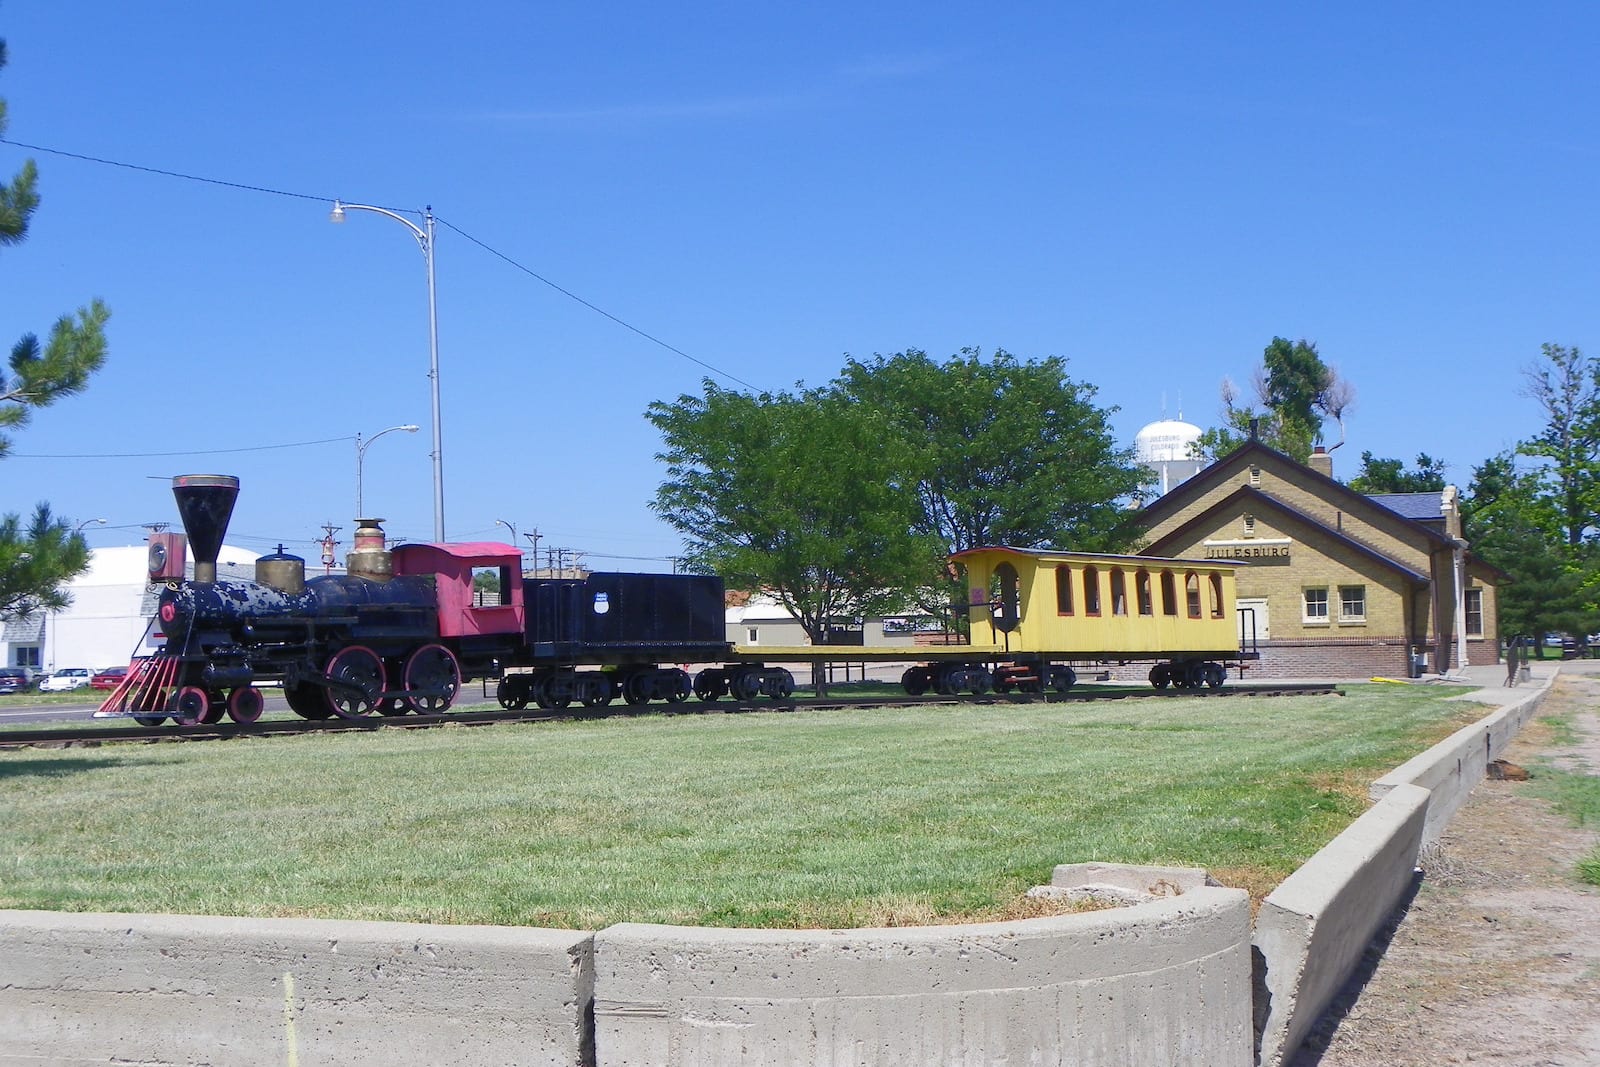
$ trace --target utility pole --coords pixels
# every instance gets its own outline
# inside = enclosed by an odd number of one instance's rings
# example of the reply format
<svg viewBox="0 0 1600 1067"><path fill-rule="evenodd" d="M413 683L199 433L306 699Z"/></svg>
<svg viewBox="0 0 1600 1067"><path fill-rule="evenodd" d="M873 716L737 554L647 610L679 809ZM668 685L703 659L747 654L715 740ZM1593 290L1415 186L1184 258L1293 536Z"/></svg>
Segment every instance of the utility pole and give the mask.
<svg viewBox="0 0 1600 1067"><path fill-rule="evenodd" d="M333 536L342 528L326 522L323 526L325 535L321 542L322 554L322 559L325 569L325 574L331 574L336 557L335 550L338 543Z"/></svg>
<svg viewBox="0 0 1600 1067"><path fill-rule="evenodd" d="M535 527L531 533L525 533L524 535L530 542L532 546L532 559L534 571L538 570L538 547L541 536L538 529Z"/></svg>

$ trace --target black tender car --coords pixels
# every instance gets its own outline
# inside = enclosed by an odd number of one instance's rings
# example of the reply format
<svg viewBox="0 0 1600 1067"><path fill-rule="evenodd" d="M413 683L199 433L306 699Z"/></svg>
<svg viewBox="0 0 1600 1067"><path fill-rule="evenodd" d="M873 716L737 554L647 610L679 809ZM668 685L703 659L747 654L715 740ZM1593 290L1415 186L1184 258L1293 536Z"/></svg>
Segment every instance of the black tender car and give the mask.
<svg viewBox="0 0 1600 1067"><path fill-rule="evenodd" d="M20 668L0 668L0 695L8 695L33 689L32 681L27 672Z"/></svg>

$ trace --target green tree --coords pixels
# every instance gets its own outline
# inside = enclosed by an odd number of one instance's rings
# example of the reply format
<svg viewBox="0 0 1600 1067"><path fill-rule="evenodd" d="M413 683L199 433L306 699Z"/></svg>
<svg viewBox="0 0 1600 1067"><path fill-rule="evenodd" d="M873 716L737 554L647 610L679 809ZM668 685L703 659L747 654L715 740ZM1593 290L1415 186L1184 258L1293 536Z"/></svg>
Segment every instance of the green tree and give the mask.
<svg viewBox="0 0 1600 1067"><path fill-rule="evenodd" d="M1524 369L1525 393L1537 402L1545 414L1545 425L1536 436L1517 445L1520 454L1549 460L1548 475L1553 485L1550 490L1560 514L1561 534L1568 546L1577 546L1592 534L1600 506L1600 365L1582 355L1581 350L1548 343L1542 346L1544 361Z"/></svg>
<svg viewBox="0 0 1600 1067"><path fill-rule="evenodd" d="M1354 404L1354 388L1321 358L1314 343L1302 339L1294 342L1275 336L1263 351L1263 359L1253 376L1254 403L1244 403L1241 392L1231 380L1225 378L1221 388L1223 425L1206 430L1194 447L1203 458L1216 459L1238 448L1254 433L1262 442L1304 463L1315 445L1323 441L1323 421L1332 417L1340 427L1340 440L1332 448L1344 444L1344 416Z"/></svg>
<svg viewBox="0 0 1600 1067"><path fill-rule="evenodd" d="M9 452L10 440L4 431L24 427L34 409L49 406L60 398L80 392L104 361L106 348L104 327L110 313L98 298L75 313L59 317L43 344L35 334L27 333L11 348L8 373L0 373L0 457ZM0 618L21 617L40 609L56 610L70 602L62 590L64 583L88 567L87 545L65 520L54 517L46 503L36 506L31 522L24 525L18 515L9 513L0 518ZM16 246L26 238L29 222L39 203L36 165L29 159L9 182L0 183L0 246ZM5 100L0 99L0 137L5 133L7 116ZM0 69L6 62L5 42L0 40Z"/></svg>
<svg viewBox="0 0 1600 1067"><path fill-rule="evenodd" d="M977 349L969 348L941 363L914 349L865 362L849 359L837 384L844 394L882 416L906 446L902 480L915 494L918 530L951 553L986 545L1032 548L1055 546L1110 552L1128 547L1136 533L1136 514L1114 503L1135 493L1147 477L1128 449L1118 448L1108 418L1115 409L1095 405L1095 387L1069 379L1063 358L1023 362L1001 349L985 360Z"/></svg>
<svg viewBox="0 0 1600 1067"><path fill-rule="evenodd" d="M645 415L663 435L667 475L651 507L685 537L686 561L691 568L721 574L730 585L769 592L798 619L813 643L824 644L831 626L902 607L938 560L938 549L915 531L915 496L893 476L908 464L905 446L882 417L831 389L753 395L723 390L707 380L701 396L681 395L674 403L652 402Z"/></svg>
<svg viewBox="0 0 1600 1067"><path fill-rule="evenodd" d="M38 610L54 611L70 605L70 598L62 588L63 581L88 569L89 554L86 542L66 521L55 518L47 503L39 503L26 527L16 513L0 516L0 619L24 617Z"/></svg>
<svg viewBox="0 0 1600 1067"><path fill-rule="evenodd" d="M1370 451L1363 451L1361 471L1348 483L1352 490L1365 494L1379 494L1441 492L1445 487L1445 462L1420 453L1416 456L1416 470L1405 470L1402 460L1375 458Z"/></svg>
<svg viewBox="0 0 1600 1067"><path fill-rule="evenodd" d="M1561 514L1541 468L1519 468L1517 454L1506 451L1477 466L1462 502L1464 535L1474 555L1507 573L1509 580L1498 587L1497 598L1500 631L1508 637L1558 631L1576 634L1594 632L1600 625L1593 552L1564 544Z"/></svg>

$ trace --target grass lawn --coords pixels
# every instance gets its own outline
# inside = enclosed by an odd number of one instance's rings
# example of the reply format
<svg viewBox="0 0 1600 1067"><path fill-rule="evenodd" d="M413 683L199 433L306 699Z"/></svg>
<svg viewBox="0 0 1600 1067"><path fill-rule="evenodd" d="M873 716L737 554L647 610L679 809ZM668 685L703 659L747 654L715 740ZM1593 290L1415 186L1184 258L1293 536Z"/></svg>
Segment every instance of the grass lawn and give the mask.
<svg viewBox="0 0 1600 1067"><path fill-rule="evenodd" d="M1345 697L1155 699L1084 705L1026 705L744 715L649 715L592 721L151 745L0 752L0 907L357 918L591 928L625 920L737 926L854 926L999 918L1025 914L1018 897L1059 863L1092 860L1201 866L1261 896L1364 810L1366 783L1485 710L1446 699L1455 688L1354 686Z"/></svg>

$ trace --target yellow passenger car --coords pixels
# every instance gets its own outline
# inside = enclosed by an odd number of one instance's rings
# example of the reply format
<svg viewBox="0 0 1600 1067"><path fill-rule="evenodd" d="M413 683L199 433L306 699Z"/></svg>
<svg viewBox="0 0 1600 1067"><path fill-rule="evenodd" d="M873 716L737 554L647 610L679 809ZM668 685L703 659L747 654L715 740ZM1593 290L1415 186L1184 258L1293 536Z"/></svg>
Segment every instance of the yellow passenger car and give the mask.
<svg viewBox="0 0 1600 1067"><path fill-rule="evenodd" d="M972 644L999 646L1005 657L1036 666L1035 672L1018 677L1051 683L1047 667L1054 660L1097 661L1159 660L1149 678L1157 687L1222 685L1226 662L1254 656L1241 646L1241 629L1236 609L1234 565L1219 562L1079 552L985 547L958 553L951 560L964 570ZM1003 688L1008 675L997 669L995 683Z"/></svg>

